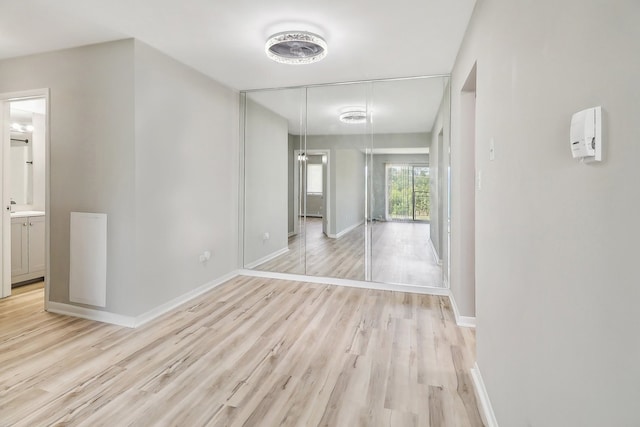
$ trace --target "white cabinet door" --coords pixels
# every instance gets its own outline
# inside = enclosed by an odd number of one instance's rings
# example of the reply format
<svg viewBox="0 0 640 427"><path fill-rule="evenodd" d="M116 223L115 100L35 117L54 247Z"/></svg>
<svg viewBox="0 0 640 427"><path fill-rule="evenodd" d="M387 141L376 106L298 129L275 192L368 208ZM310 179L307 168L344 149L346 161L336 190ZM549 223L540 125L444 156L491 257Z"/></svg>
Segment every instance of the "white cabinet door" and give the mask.
<svg viewBox="0 0 640 427"><path fill-rule="evenodd" d="M12 218L11 223L11 273L12 277L21 275L29 272L28 251L28 222L29 218Z"/></svg>
<svg viewBox="0 0 640 427"><path fill-rule="evenodd" d="M29 222L29 247L28 251L29 267L29 273L40 272L44 272L45 266L45 216L35 216L28 218Z"/></svg>

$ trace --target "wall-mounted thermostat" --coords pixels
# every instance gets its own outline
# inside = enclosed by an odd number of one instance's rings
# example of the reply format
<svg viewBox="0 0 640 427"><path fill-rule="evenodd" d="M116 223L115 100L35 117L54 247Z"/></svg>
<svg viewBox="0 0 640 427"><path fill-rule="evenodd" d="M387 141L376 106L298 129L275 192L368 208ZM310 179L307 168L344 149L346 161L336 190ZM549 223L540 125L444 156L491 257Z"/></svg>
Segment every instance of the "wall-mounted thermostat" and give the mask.
<svg viewBox="0 0 640 427"><path fill-rule="evenodd" d="M571 121L570 138L571 150L573 158L578 158L585 162L602 161L601 107L599 106L584 110L574 114Z"/></svg>

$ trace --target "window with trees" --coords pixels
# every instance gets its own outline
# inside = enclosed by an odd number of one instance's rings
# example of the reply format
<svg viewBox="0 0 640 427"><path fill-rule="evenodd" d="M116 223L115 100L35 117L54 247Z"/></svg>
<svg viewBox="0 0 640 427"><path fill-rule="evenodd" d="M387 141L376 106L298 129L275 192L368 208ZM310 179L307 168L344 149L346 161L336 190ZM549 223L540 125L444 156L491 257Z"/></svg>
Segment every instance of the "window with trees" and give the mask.
<svg viewBox="0 0 640 427"><path fill-rule="evenodd" d="M425 165L395 164L389 164L386 169L387 181L387 218L390 220L429 221L430 217L430 209L429 190L430 186L429 173L429 167Z"/></svg>

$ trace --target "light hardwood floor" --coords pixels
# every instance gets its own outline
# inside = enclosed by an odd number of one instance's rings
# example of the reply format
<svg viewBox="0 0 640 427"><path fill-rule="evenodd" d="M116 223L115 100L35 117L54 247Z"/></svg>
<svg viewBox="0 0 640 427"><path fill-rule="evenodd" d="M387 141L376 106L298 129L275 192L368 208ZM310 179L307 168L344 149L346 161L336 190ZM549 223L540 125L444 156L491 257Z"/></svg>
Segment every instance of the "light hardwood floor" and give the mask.
<svg viewBox="0 0 640 427"><path fill-rule="evenodd" d="M377 282L439 287L443 286L441 268L438 264L429 243L430 228L428 223L410 222L376 222L371 224L371 280ZM334 277L355 280L365 280L365 226L361 225L340 238L330 238L322 233L322 219L308 217L306 221L306 238L301 234L290 237L288 242L289 252L258 266L257 270L296 274L305 274L313 276Z"/></svg>
<svg viewBox="0 0 640 427"><path fill-rule="evenodd" d="M43 312L42 289L0 300L0 426L82 425L87 426L393 426L482 426L468 373L474 359L474 330L456 327L447 298L240 276L136 330Z"/></svg>

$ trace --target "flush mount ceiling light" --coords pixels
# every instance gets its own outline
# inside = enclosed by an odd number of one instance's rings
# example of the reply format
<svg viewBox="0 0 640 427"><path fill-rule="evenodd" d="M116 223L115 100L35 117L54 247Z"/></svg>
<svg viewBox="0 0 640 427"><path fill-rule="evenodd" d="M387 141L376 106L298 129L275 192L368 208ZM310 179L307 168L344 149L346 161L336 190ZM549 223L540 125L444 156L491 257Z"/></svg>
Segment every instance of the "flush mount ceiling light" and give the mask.
<svg viewBox="0 0 640 427"><path fill-rule="evenodd" d="M268 57L277 62L288 64L307 64L319 61L325 57L327 53L327 45L324 39L318 35L309 32L299 31L288 31L275 34L268 39L265 47L265 51Z"/></svg>
<svg viewBox="0 0 640 427"><path fill-rule="evenodd" d="M358 124L365 123L367 119L367 112L363 109L350 109L340 114L339 119L341 121L348 124Z"/></svg>

